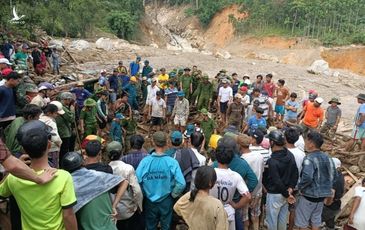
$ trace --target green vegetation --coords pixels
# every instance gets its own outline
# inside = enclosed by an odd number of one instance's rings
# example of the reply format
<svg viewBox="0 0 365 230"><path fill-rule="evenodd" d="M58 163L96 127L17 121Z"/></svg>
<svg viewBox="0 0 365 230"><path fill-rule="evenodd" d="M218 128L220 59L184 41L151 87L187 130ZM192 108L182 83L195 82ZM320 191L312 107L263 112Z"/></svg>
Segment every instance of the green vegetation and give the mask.
<svg viewBox="0 0 365 230"><path fill-rule="evenodd" d="M12 0L13 6L16 6L18 15L25 15L24 20L24 24L12 24L8 21L12 18L12 9L10 4L3 4L0 8L0 29L17 32L26 37L32 37L32 32L36 27L41 28L49 34L53 36L84 37L91 34L97 28L101 28L105 30L113 32L121 38L131 38L135 32L137 23L140 17L144 13L143 0Z"/></svg>
<svg viewBox="0 0 365 230"><path fill-rule="evenodd" d="M25 37L31 37L35 28L42 28L49 34L55 36L82 37L91 35L96 28L111 32L124 39L132 39L138 29L138 22L144 12L143 3L166 4L173 5L189 4L192 6L185 11L188 16L196 15L204 26L208 25L217 12L232 4L239 4L244 12L248 12L249 18L240 21L230 18L238 33L251 34L258 36L276 35L293 37L297 36L318 39L326 45L341 45L353 43L365 44L365 0L359 0L12 0L13 6L16 5L18 14L25 15L24 24L12 24L8 22L12 17L12 10L10 4L3 4L0 8L0 30L7 30L16 31Z"/></svg>
<svg viewBox="0 0 365 230"><path fill-rule="evenodd" d="M240 4L242 7L242 11L248 12L249 18L241 21L232 20L237 29L238 33L251 34L262 36L272 35L289 36L296 36L319 39L326 45L341 45L354 43L365 44L365 0L213 0L164 0L163 2L168 2L173 5L176 4L188 3L192 5L191 10L187 11L198 16L203 25L208 25L215 14L224 8L232 4Z"/></svg>

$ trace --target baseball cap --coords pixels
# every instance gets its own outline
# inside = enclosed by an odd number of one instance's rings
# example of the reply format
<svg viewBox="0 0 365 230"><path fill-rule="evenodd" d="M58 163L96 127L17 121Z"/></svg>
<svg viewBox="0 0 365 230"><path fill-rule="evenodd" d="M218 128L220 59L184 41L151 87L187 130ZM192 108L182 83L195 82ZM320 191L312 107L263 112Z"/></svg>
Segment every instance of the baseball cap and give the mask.
<svg viewBox="0 0 365 230"><path fill-rule="evenodd" d="M340 168L341 166L341 162L338 158L332 157L332 160L336 168Z"/></svg>
<svg viewBox="0 0 365 230"><path fill-rule="evenodd" d="M249 137L250 136L254 138L258 144L260 144L264 138L264 134L261 130L257 129L249 131L248 135L249 133Z"/></svg>
<svg viewBox="0 0 365 230"><path fill-rule="evenodd" d="M170 138L170 139L172 143L181 144L183 139L183 137L182 133L178 131L175 131L171 133Z"/></svg>
<svg viewBox="0 0 365 230"><path fill-rule="evenodd" d="M9 79L18 79L22 77L17 73L18 72L12 71L7 75L3 77L8 80Z"/></svg>
<svg viewBox="0 0 365 230"><path fill-rule="evenodd" d="M224 84L228 83L228 80L227 79L223 79L222 82Z"/></svg>
<svg viewBox="0 0 365 230"><path fill-rule="evenodd" d="M240 89L241 91L246 92L248 91L248 88L246 86L242 86Z"/></svg>
<svg viewBox="0 0 365 230"><path fill-rule="evenodd" d="M37 147L42 145L46 142L51 138L51 132L52 128L44 123L38 120L32 120L23 124L18 130L16 137L20 145L24 147L33 148L37 148Z"/></svg>
<svg viewBox="0 0 365 230"><path fill-rule="evenodd" d="M320 97L318 97L315 99L315 103L316 102L320 104L322 104L324 101L324 99Z"/></svg>
<svg viewBox="0 0 365 230"><path fill-rule="evenodd" d="M159 131L155 132L152 136L152 138L154 142L157 146L161 146L161 147L166 145L167 141L166 135L165 133L161 131Z"/></svg>
<svg viewBox="0 0 365 230"><path fill-rule="evenodd" d="M113 141L109 143L108 143L106 147L106 150L108 154L112 151L116 151L119 152L123 150L123 147L121 143L117 141Z"/></svg>
<svg viewBox="0 0 365 230"><path fill-rule="evenodd" d="M4 78L5 77L11 73L12 72L14 71L10 68L7 68L3 70L2 69L1 74Z"/></svg>
<svg viewBox="0 0 365 230"><path fill-rule="evenodd" d="M177 94L178 97L184 97L185 95L184 91L179 91Z"/></svg>
<svg viewBox="0 0 365 230"><path fill-rule="evenodd" d="M186 137L190 137L191 135L195 130L195 125L193 124L188 124L186 127L186 131L184 133Z"/></svg>
<svg viewBox="0 0 365 230"><path fill-rule="evenodd" d="M0 58L0 64L12 65L12 62L11 64L7 58Z"/></svg>
<svg viewBox="0 0 365 230"><path fill-rule="evenodd" d="M157 79L156 78L152 78L151 82L157 82Z"/></svg>
<svg viewBox="0 0 365 230"><path fill-rule="evenodd" d="M61 102L57 101L52 101L50 104L56 105L58 109L58 114L62 115L66 113L65 112L63 109L63 106Z"/></svg>
<svg viewBox="0 0 365 230"><path fill-rule="evenodd" d="M256 110L255 111L258 113L263 114L264 112L264 110L262 108L258 107L254 109Z"/></svg>

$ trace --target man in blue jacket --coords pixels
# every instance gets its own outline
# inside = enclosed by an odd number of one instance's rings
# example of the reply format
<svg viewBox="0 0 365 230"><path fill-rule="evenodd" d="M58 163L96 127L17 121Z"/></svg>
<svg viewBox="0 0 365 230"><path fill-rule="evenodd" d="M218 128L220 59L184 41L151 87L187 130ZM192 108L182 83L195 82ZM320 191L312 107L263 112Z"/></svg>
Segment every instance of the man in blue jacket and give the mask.
<svg viewBox="0 0 365 230"><path fill-rule="evenodd" d="M173 209L173 199L179 196L183 191L186 185L182 172L177 161L164 153L167 146L167 138L164 132L159 131L154 133L152 137L155 148L152 152L152 154L144 158L140 163L136 171L136 175L141 186L145 199L144 198L145 220L147 230L153 230L157 229L158 222L159 224L160 222L161 230L169 230L171 225Z"/></svg>
<svg viewBox="0 0 365 230"><path fill-rule="evenodd" d="M333 197L333 193L332 188L337 176L335 165L330 157L319 150L324 142L323 137L320 133L313 131L308 133L307 137L305 140L305 149L309 154L304 158L302 170L298 186L301 196L298 201L296 209L295 225L300 229L307 229L311 225L313 229L319 229L322 222L321 217L325 198Z"/></svg>

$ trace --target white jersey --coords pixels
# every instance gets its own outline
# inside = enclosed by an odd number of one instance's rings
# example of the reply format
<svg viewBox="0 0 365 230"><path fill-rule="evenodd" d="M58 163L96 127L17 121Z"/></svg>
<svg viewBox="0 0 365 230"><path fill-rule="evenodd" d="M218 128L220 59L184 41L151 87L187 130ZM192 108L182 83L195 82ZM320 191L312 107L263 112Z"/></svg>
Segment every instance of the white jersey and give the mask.
<svg viewBox="0 0 365 230"><path fill-rule="evenodd" d="M243 179L238 173L231 170L232 169L227 169L215 168L215 169L217 176L217 180L214 186L210 191L210 195L218 199L225 205L232 201L233 199L234 194L236 190L242 195L248 193L249 191L247 186Z"/></svg>

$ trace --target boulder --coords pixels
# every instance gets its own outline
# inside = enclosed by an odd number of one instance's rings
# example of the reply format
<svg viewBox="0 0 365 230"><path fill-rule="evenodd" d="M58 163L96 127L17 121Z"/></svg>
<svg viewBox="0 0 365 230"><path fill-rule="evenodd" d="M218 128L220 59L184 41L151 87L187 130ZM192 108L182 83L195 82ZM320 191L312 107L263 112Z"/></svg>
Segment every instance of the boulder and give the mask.
<svg viewBox="0 0 365 230"><path fill-rule="evenodd" d="M107 51L111 50L115 48L115 45L113 41L109 38L104 38L102 37L100 38L95 42L97 50L98 49L102 49Z"/></svg>
<svg viewBox="0 0 365 230"><path fill-rule="evenodd" d="M55 40L51 40L49 43L49 47L52 48L57 48L55 49L59 50L63 49L63 46L64 44L62 40L58 40L54 39Z"/></svg>
<svg viewBox="0 0 365 230"><path fill-rule="evenodd" d="M89 42L88 42L84 40L76 40L72 42L70 47L71 49L82 50L90 48L90 46Z"/></svg>
<svg viewBox="0 0 365 230"><path fill-rule="evenodd" d="M308 73L315 74L324 74L330 73L329 65L328 62L327 62L323 60L315 60L307 70Z"/></svg>

